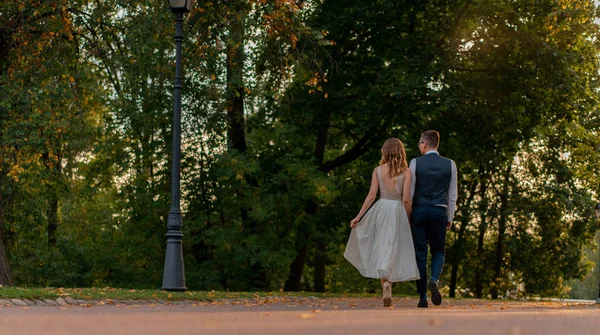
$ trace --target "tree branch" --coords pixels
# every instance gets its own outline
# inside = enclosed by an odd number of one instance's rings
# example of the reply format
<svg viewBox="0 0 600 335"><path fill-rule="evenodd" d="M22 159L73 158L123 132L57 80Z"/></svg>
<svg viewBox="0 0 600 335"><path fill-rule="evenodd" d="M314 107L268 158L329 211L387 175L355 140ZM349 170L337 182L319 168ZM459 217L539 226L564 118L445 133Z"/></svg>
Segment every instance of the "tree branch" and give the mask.
<svg viewBox="0 0 600 335"><path fill-rule="evenodd" d="M339 167L349 163L357 159L369 150L373 139L377 137L379 134L387 129L391 123L391 118L385 117L382 124L371 127L361 139L355 143L353 147L341 155L334 159L328 161L321 165L320 170L327 173Z"/></svg>

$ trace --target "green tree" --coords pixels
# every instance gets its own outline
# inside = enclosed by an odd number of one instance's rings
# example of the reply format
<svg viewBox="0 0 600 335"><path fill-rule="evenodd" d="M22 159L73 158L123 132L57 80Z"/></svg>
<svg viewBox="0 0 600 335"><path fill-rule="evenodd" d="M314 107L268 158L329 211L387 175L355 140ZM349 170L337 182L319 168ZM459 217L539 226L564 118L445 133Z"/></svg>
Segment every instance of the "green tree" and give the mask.
<svg viewBox="0 0 600 335"><path fill-rule="evenodd" d="M82 51L75 37L77 30L73 23L68 1L15 1L1 4L2 21L0 33L4 44L0 75L0 85L3 89L0 98L0 134L2 138L0 149L1 160L2 239L4 244L0 251L0 261L2 265L2 284L12 284L3 247L7 246L9 262L18 266L12 268L19 283L43 283L43 279L36 277L34 273L43 274L48 278L62 271L67 271L65 278L69 276L69 261L62 258L56 248L60 225L59 204L68 192L76 163L82 153L89 148L103 109L95 95L102 91L96 84L89 59L80 56Z"/></svg>

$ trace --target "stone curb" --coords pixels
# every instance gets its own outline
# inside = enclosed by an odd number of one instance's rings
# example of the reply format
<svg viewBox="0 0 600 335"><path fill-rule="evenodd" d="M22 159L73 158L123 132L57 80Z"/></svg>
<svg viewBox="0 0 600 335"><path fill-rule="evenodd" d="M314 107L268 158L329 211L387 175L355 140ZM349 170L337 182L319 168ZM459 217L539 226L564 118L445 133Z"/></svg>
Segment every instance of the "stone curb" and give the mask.
<svg viewBox="0 0 600 335"><path fill-rule="evenodd" d="M323 298L311 297L264 297L248 298L226 299L219 299L181 300L165 301L160 299L154 300L134 300L130 299L126 300L111 299L95 300L78 300L65 296L54 300L48 299L0 299L0 307L20 307L24 308L37 307L52 307L79 306L83 307L102 306L108 305L111 306L141 306L164 305L192 305L200 303L208 304L216 304L220 303L229 304L255 303L264 303L282 300L294 303L310 302L320 300Z"/></svg>

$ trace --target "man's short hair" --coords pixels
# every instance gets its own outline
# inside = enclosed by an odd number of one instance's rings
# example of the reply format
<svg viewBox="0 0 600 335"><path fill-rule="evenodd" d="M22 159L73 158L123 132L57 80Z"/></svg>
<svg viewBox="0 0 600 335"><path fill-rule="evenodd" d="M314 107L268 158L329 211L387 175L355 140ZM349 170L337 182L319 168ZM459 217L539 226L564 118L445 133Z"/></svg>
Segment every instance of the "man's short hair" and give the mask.
<svg viewBox="0 0 600 335"><path fill-rule="evenodd" d="M434 130L429 130L422 133L421 136L422 141L426 142L429 148L437 148L439 145L440 140L440 136L438 132Z"/></svg>

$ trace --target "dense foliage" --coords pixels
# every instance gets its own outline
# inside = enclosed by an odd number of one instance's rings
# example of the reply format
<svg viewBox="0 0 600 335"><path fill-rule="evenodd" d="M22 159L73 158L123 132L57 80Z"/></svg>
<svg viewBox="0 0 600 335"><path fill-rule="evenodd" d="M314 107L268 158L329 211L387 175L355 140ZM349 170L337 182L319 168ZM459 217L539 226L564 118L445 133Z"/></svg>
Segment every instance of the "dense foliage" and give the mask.
<svg viewBox="0 0 600 335"><path fill-rule="evenodd" d="M600 150L598 96L598 14L593 2L582 0L438 0L434 1L282 0L213 1L202 1L186 16L184 50L182 193L186 277L188 288L240 291L253 290L375 291L377 282L362 278L342 257L351 219L356 214L367 192L372 168L378 163L380 146L387 137L398 137L405 143L409 159L418 155L416 143L422 130L437 129L442 135L441 153L457 161L459 173L459 201L455 224L449 234L447 261L443 281L450 294L500 297L511 294L564 296L573 280L583 278L593 270L588 258L598 224L591 211L598 199ZM158 287L164 263L166 220L169 209L174 65L174 19L163 0L13 0L0 3L0 282L5 285ZM413 293L413 284L405 283L400 290Z"/></svg>

